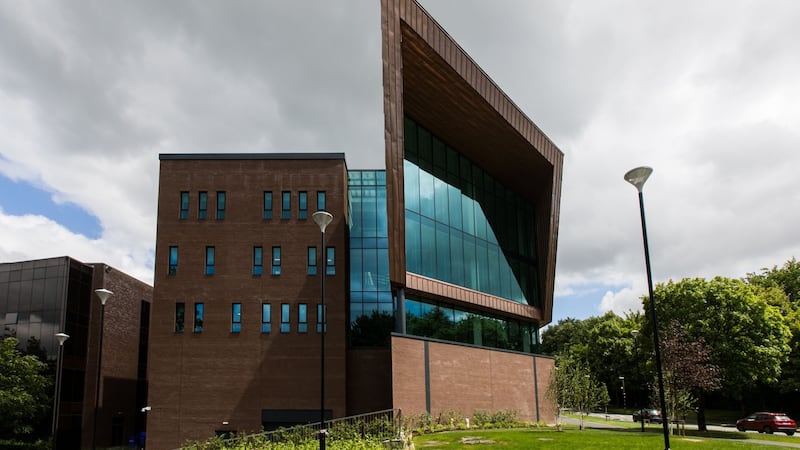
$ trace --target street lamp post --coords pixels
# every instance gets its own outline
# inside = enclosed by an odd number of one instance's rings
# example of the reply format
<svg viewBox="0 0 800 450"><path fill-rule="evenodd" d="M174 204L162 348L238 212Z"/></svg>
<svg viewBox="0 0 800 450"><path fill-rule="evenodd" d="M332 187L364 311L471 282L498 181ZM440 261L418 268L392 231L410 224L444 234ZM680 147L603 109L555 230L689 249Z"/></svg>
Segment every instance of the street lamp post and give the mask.
<svg viewBox="0 0 800 450"><path fill-rule="evenodd" d="M96 383L95 402L93 423L92 450L96 449L97 425L99 402L101 376L102 362L103 331L104 325L104 312L105 304L109 297L114 294L110 290L104 289L96 289L95 292L101 302L101 312L100 329L98 347L98 358Z"/></svg>
<svg viewBox="0 0 800 450"><path fill-rule="evenodd" d="M632 330L631 334L634 340L634 348L636 352L636 363L637 375L640 383L641 383L642 378L641 373L640 364L638 356L638 347L635 342L639 333L639 330ZM644 416L643 411L644 407L644 403L642 400L642 389L640 384L639 387L639 398L640 406L639 414L640 412L641 431L644 432L645 431Z"/></svg>
<svg viewBox="0 0 800 450"><path fill-rule="evenodd" d="M326 227L330 224L333 219L333 215L326 211L321 210L312 214L313 221L319 226L321 233L321 243L320 252L322 260L320 313L321 317L320 320L320 366L321 370L320 377L320 419L319 450L325 450L325 440L327 432L325 428L325 341L327 318L325 303L326 254L325 247L325 233Z"/></svg>
<svg viewBox="0 0 800 450"><path fill-rule="evenodd" d="M631 170L625 174L624 179L635 187L638 192L645 258L651 314L652 323L656 365L659 387L659 393L662 415L662 424L664 439L665 450L670 450L668 423L666 419L667 414L662 370L655 303L653 291L653 286L649 251L646 227L644 204L642 188L644 184L652 173L652 168L648 167L639 167Z"/></svg>
<svg viewBox="0 0 800 450"><path fill-rule="evenodd" d="M57 435L60 407L60 399L61 383L63 364L63 347L64 343L70 336L65 333L61 332L54 335L59 343L57 362L55 388L52 427L52 435L53 449L57 449Z"/></svg>

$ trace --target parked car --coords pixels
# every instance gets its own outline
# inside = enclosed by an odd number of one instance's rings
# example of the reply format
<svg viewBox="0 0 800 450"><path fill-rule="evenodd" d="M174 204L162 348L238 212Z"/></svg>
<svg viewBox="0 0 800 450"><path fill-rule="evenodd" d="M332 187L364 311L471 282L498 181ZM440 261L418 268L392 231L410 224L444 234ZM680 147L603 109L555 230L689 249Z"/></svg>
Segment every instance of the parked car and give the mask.
<svg viewBox="0 0 800 450"><path fill-rule="evenodd" d="M643 417L645 422L660 423L662 420L660 412L656 409L641 409L634 412L632 416L634 422L641 422Z"/></svg>
<svg viewBox="0 0 800 450"><path fill-rule="evenodd" d="M756 412L745 418L737 420L736 426L739 431L753 430L762 433L766 433L770 434L776 431L785 433L790 436L794 434L796 429L796 422L784 413L766 412Z"/></svg>

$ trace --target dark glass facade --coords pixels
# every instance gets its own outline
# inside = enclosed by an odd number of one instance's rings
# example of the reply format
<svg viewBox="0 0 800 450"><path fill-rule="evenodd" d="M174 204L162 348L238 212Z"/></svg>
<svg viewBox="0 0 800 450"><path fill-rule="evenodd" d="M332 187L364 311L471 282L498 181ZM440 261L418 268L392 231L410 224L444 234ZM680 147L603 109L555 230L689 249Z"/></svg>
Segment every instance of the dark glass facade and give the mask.
<svg viewBox="0 0 800 450"><path fill-rule="evenodd" d="M350 345L363 346L388 345L389 336L393 328L394 308L389 276L388 238L385 171L348 171L348 199L351 223L349 241L350 287ZM327 259L332 256L329 249Z"/></svg>
<svg viewBox="0 0 800 450"><path fill-rule="evenodd" d="M407 271L532 306L540 306L537 279L533 206L413 120L405 118L404 190Z"/></svg>
<svg viewBox="0 0 800 450"><path fill-rule="evenodd" d="M405 302L407 333L413 335L427 337L468 344L531 353L536 351L538 340L538 329L530 323L492 316L442 303L427 301L417 298L407 297Z"/></svg>

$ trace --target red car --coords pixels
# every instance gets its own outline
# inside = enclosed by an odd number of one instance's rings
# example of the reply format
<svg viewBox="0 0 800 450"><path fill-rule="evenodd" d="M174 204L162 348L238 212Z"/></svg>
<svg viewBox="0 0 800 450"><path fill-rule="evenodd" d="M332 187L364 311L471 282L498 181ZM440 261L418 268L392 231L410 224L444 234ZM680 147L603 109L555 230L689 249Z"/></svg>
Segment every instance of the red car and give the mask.
<svg viewBox="0 0 800 450"><path fill-rule="evenodd" d="M739 431L744 431L751 430L770 434L776 431L785 433L790 436L794 434L796 429L796 422L784 413L762 412L756 412L743 419L740 419L736 422L736 426Z"/></svg>

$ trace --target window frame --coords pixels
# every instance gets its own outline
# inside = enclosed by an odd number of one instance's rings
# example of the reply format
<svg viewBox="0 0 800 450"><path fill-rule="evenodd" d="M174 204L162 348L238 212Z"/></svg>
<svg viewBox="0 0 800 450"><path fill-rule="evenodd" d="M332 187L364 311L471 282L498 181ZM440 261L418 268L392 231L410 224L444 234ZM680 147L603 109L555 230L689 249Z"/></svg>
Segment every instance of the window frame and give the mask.
<svg viewBox="0 0 800 450"><path fill-rule="evenodd" d="M336 274L336 269L335 262L336 258L335 253L335 246L326 246L325 259L326 257L325 266L325 271L327 276L332 276Z"/></svg>
<svg viewBox="0 0 800 450"><path fill-rule="evenodd" d="M168 275L176 275L178 270L179 254L179 246L169 246L168 267Z"/></svg>
<svg viewBox="0 0 800 450"><path fill-rule="evenodd" d="M281 196L281 219L286 220L291 219L291 191L282 191Z"/></svg>
<svg viewBox="0 0 800 450"><path fill-rule="evenodd" d="M204 313L205 311L203 302L195 302L194 304L193 333L198 334L204 332Z"/></svg>
<svg viewBox="0 0 800 450"><path fill-rule="evenodd" d="M327 305L319 303L317 305L317 315L316 332L321 333L322 328L323 318L326 319L324 312L327 310ZM325 332L327 332L327 323L325 323Z"/></svg>
<svg viewBox="0 0 800 450"><path fill-rule="evenodd" d="M298 219L302 220L306 220L308 217L308 191L300 191L298 194Z"/></svg>
<svg viewBox="0 0 800 450"><path fill-rule="evenodd" d="M264 191L263 204L263 209L262 218L266 220L271 220L273 217L273 195L272 191Z"/></svg>
<svg viewBox="0 0 800 450"><path fill-rule="evenodd" d="M185 329L185 302L175 302L174 332L177 334L183 334Z"/></svg>
<svg viewBox="0 0 800 450"><path fill-rule="evenodd" d="M216 191L216 214L215 216L216 220L225 220L225 215L227 199L226 191Z"/></svg>
<svg viewBox="0 0 800 450"><path fill-rule="evenodd" d="M317 275L318 272L317 267L317 248L314 246L308 246L307 249L307 275Z"/></svg>
<svg viewBox="0 0 800 450"><path fill-rule="evenodd" d="M280 327L280 332L284 334L291 332L291 324L290 320L291 312L291 305L287 303L281 303L281 314L280 318L281 322Z"/></svg>
<svg viewBox="0 0 800 450"><path fill-rule="evenodd" d="M326 209L326 191L317 191L317 210L321 211L325 211Z"/></svg>
<svg viewBox="0 0 800 450"><path fill-rule="evenodd" d="M281 264L282 260L281 251L281 246L273 246L272 249L272 261L271 259L272 264L271 275L276 276L281 276ZM276 257L277 254L277 259Z"/></svg>
<svg viewBox="0 0 800 450"><path fill-rule="evenodd" d="M204 273L207 277L215 274L215 266L216 254L214 246L206 246L205 263L205 269Z"/></svg>
<svg viewBox="0 0 800 450"><path fill-rule="evenodd" d="M189 211L190 195L189 191L181 191L180 194L179 220L187 220L189 217Z"/></svg>
<svg viewBox="0 0 800 450"><path fill-rule="evenodd" d="M203 220L207 219L208 201L208 191L200 191L198 198L198 220Z"/></svg>
<svg viewBox="0 0 800 450"><path fill-rule="evenodd" d="M298 326L298 333L304 334L308 332L308 305L305 303L300 303L297 308Z"/></svg>
<svg viewBox="0 0 800 450"><path fill-rule="evenodd" d="M263 275L263 246L253 246L253 257L252 261L253 265L252 272L253 276L259 276Z"/></svg>
<svg viewBox="0 0 800 450"><path fill-rule="evenodd" d="M242 303L235 302L231 304L231 333L240 333L241 329Z"/></svg>

